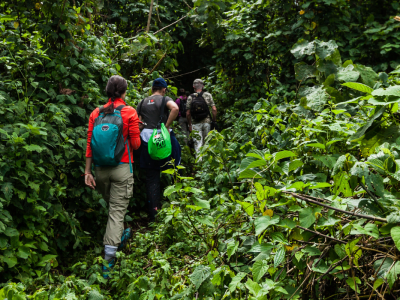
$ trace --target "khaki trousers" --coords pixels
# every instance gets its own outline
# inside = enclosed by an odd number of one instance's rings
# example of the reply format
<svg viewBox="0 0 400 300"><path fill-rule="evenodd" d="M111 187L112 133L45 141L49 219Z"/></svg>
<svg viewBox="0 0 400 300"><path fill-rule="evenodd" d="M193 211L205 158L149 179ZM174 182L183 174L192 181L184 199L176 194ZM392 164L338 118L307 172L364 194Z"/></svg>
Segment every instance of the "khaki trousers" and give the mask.
<svg viewBox="0 0 400 300"><path fill-rule="evenodd" d="M192 129L200 136L195 136L194 141L194 147L196 154L196 158L200 151L200 147L204 145L205 138L206 138L211 129L211 124L209 123L199 123L197 124L192 124Z"/></svg>
<svg viewBox="0 0 400 300"><path fill-rule="evenodd" d="M133 184L134 182L133 175L130 171L129 164L121 164L117 166L103 167L95 167L96 183L96 188L102 195L105 201L109 202L109 212L106 230L103 241L103 245L119 246L124 228L124 219L130 198L133 196Z"/></svg>

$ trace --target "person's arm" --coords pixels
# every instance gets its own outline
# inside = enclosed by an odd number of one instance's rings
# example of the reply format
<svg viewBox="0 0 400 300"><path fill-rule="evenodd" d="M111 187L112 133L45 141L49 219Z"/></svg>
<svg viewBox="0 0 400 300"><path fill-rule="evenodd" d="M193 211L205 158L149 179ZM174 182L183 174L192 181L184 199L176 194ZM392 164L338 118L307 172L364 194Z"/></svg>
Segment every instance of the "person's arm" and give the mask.
<svg viewBox="0 0 400 300"><path fill-rule="evenodd" d="M192 123L190 110L191 106L192 99L191 96L189 96L187 97L186 108L186 115L188 127L189 132L192 132Z"/></svg>
<svg viewBox="0 0 400 300"><path fill-rule="evenodd" d="M92 158L93 157L86 157L85 174L85 184L90 188L94 190L96 186L96 184L93 176L91 172Z"/></svg>
<svg viewBox="0 0 400 300"><path fill-rule="evenodd" d="M141 123L139 123L139 128L140 132L144 129L145 125ZM142 122L143 120L142 116L137 117L140 119L138 120Z"/></svg>
<svg viewBox="0 0 400 300"><path fill-rule="evenodd" d="M179 107L177 105L174 101L168 101L166 104L167 108L170 110L170 114L168 119L165 125L169 131L171 125L178 115L179 111Z"/></svg>
<svg viewBox="0 0 400 300"><path fill-rule="evenodd" d="M136 111L132 108L129 109L133 112L131 112L129 119L128 131L129 141L131 147L130 150L136 150L140 147L141 143L140 136L139 123L139 119Z"/></svg>
<svg viewBox="0 0 400 300"><path fill-rule="evenodd" d="M92 163L92 159L91 140L93 131L94 123L94 118L95 120L94 113L96 112L92 112L90 116L89 121L87 137L86 159L85 172L85 184L92 189L95 189L96 184L93 176L91 172Z"/></svg>
<svg viewBox="0 0 400 300"><path fill-rule="evenodd" d="M186 115L188 125L189 131L190 133L192 130L192 123L190 110L187 110Z"/></svg>
<svg viewBox="0 0 400 300"><path fill-rule="evenodd" d="M211 121L216 122L217 111L215 103L211 94L207 92L208 104L212 109L213 120Z"/></svg>
<svg viewBox="0 0 400 300"><path fill-rule="evenodd" d="M212 109L213 121L216 122L217 113L217 109L215 105L211 107L213 108Z"/></svg>

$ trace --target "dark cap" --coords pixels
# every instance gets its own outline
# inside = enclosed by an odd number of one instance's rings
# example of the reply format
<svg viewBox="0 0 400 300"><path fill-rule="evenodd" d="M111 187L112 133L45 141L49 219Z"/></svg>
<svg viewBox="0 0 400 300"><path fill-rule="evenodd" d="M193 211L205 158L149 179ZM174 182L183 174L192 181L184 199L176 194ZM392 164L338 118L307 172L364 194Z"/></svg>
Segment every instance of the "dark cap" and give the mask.
<svg viewBox="0 0 400 300"><path fill-rule="evenodd" d="M163 78L160 77L160 78L155 79L153 82L152 87L158 87L167 88L168 86L166 82Z"/></svg>

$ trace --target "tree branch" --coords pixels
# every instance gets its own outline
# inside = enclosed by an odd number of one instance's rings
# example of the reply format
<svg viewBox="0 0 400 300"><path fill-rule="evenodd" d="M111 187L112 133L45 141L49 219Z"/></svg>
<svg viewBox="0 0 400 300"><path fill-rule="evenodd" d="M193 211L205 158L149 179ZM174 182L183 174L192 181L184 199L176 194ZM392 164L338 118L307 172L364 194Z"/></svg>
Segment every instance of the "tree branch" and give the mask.
<svg viewBox="0 0 400 300"><path fill-rule="evenodd" d="M189 15L187 15L170 24L162 28L154 33L154 35L173 25L177 23L187 17Z"/></svg>
<svg viewBox="0 0 400 300"><path fill-rule="evenodd" d="M387 220L383 218L366 215L358 214L340 209L324 204L314 200L308 199L306 195L300 195L295 193L289 192L284 191L284 193L288 194L294 197L304 201L328 208L329 209L341 212L345 214L351 215L357 217L363 218L365 219L387 223Z"/></svg>

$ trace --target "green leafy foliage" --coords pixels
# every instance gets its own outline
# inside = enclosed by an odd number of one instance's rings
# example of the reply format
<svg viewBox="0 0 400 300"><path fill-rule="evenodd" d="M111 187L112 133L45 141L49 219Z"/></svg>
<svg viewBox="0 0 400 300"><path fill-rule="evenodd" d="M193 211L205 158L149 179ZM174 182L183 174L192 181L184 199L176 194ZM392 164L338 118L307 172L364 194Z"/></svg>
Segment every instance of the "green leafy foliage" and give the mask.
<svg viewBox="0 0 400 300"><path fill-rule="evenodd" d="M388 72L398 67L398 24L383 11L399 11L398 2L302 1L296 3L285 1L195 1L191 3L155 2L149 33L145 32L149 3L142 1L59 1L53 2L0 4L1 51L0 118L1 157L0 162L0 268L4 284L0 292L0 299L260 299L342 299L346 296L368 298L374 291L396 293L399 287L399 255L400 189L399 71ZM179 55L197 56L181 46L192 35L203 46L212 48L214 55L206 85L215 98L223 130L210 132L199 154L201 158L194 167L189 148L184 147L184 166L162 172L169 186L163 192L163 206L158 215L158 222L148 227L143 225L140 209L145 197L143 184L138 183L125 220L135 233L127 249L117 253L116 263L108 281L102 277L101 238L106 223L107 205L100 195L84 187L81 179L86 143L85 137L88 113L106 100L102 92L109 75L121 74L129 79L128 102L133 105L149 92L149 82L160 75L177 72ZM188 14L187 18L163 30L161 34L156 31ZM143 182L136 168L136 182Z"/></svg>

